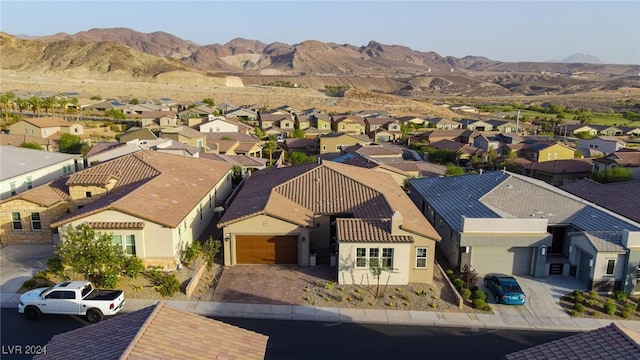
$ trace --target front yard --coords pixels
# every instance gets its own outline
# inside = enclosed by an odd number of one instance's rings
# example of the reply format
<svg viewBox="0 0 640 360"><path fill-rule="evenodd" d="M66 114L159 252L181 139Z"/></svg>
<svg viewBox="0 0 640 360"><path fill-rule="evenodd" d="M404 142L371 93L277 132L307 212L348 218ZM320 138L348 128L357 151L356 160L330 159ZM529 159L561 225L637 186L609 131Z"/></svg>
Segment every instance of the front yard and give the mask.
<svg viewBox="0 0 640 360"><path fill-rule="evenodd" d="M619 320L623 319L632 320L640 320L640 299L633 297L627 297L625 292L617 292L614 294L600 294L594 291L585 291L575 290L575 291L560 298L560 305L571 317Z"/></svg>

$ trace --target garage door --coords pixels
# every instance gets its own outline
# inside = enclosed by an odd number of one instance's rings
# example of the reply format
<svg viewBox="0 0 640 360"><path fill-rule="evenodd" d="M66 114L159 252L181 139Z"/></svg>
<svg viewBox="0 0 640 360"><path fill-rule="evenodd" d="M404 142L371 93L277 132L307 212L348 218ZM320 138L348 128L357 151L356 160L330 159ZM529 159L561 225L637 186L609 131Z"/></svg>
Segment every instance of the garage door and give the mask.
<svg viewBox="0 0 640 360"><path fill-rule="evenodd" d="M499 273L519 275L529 275L531 270L532 252L534 248L524 247L511 247L507 248L501 247L473 247L471 251L471 265L479 274L495 273Z"/></svg>
<svg viewBox="0 0 640 360"><path fill-rule="evenodd" d="M297 236L244 235L236 237L236 264L297 264Z"/></svg>

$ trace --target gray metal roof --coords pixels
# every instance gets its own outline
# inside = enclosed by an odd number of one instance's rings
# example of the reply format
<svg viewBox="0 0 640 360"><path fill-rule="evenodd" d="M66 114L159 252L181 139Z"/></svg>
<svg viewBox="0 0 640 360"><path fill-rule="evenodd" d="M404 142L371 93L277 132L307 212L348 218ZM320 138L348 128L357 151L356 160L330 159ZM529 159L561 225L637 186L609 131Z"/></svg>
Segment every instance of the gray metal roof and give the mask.
<svg viewBox="0 0 640 360"><path fill-rule="evenodd" d="M499 185L509 177L508 173L504 174L499 172L486 172L482 174L471 174L444 178L438 177L410 180L411 185L432 207L449 225L453 230L462 231L462 217L473 218L498 218L502 217L481 202L480 198Z"/></svg>
<svg viewBox="0 0 640 360"><path fill-rule="evenodd" d="M618 231L593 231L591 232L584 232L585 236L594 247L597 251L608 252L626 252L625 248L622 244L622 232Z"/></svg>
<svg viewBox="0 0 640 360"><path fill-rule="evenodd" d="M73 154L68 154L23 148L11 146L0 146L0 181L8 179L59 163L65 162L79 157L81 155Z"/></svg>
<svg viewBox="0 0 640 360"><path fill-rule="evenodd" d="M584 231L589 231L608 230L621 232L624 229L632 231L640 231L640 227L636 226L630 221L625 221L605 211L595 208L591 206L587 206L575 215L571 222L572 225Z"/></svg>

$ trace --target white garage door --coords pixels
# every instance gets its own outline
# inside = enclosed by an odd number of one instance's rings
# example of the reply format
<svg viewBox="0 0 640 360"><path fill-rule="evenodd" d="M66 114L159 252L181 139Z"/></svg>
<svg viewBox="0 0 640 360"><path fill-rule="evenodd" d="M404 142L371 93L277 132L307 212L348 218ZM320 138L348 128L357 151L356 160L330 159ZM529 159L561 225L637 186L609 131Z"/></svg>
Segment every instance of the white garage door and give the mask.
<svg viewBox="0 0 640 360"><path fill-rule="evenodd" d="M518 275L529 275L531 270L532 252L533 248L525 247L472 247L471 252L471 265L479 274L496 273L500 273Z"/></svg>

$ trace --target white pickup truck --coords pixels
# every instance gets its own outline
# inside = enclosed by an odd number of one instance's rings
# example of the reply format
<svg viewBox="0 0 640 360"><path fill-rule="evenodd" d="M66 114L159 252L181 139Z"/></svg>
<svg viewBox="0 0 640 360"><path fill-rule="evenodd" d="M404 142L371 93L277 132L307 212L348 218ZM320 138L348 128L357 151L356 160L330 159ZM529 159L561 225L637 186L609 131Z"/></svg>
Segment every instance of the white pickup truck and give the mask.
<svg viewBox="0 0 640 360"><path fill-rule="evenodd" d="M90 323L94 323L98 322L105 316L114 315L120 311L125 304L124 293L122 290L101 290L95 289L91 283L87 281L65 281L49 288L40 288L29 291L21 295L18 310L19 313L24 313L27 319L35 321L43 314L57 314L80 315L85 316Z"/></svg>

